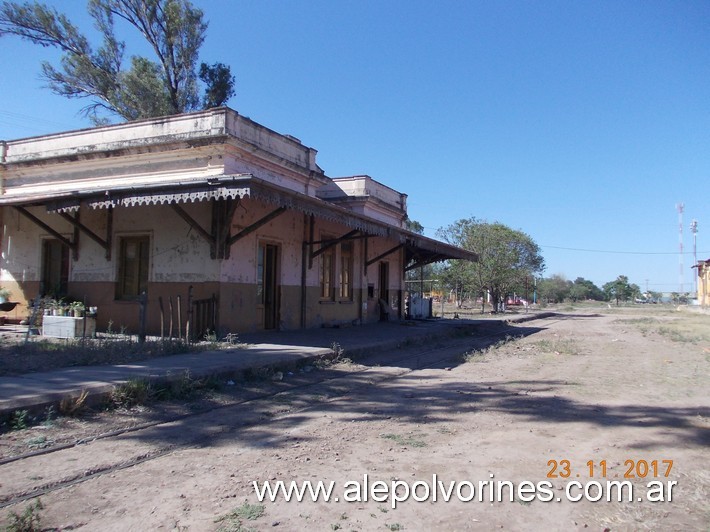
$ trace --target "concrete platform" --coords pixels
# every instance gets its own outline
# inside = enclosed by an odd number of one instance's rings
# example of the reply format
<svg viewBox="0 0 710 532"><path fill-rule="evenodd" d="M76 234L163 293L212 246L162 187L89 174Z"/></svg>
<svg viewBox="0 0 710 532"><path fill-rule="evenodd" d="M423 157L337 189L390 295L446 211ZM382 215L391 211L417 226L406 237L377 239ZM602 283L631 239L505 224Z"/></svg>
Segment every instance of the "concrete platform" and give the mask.
<svg viewBox="0 0 710 532"><path fill-rule="evenodd" d="M376 352L471 332L485 323L489 326L497 320L432 320L426 321L381 323L357 327L318 329L240 335L239 341L247 343L246 347L162 357L131 364L73 367L14 376L0 377L0 418L20 409L35 410L56 403L68 396L77 396L85 390L92 396L105 394L115 386L135 378L159 380L181 375L187 370L192 377L234 374L263 367L292 367L306 360L326 356L333 356L334 345L348 357L357 357Z"/></svg>

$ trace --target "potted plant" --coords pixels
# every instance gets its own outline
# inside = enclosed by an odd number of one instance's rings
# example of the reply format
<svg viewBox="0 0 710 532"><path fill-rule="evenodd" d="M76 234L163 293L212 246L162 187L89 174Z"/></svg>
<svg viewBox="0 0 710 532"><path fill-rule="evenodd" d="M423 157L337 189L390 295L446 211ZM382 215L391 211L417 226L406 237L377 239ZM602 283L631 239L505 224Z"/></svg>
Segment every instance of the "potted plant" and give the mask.
<svg viewBox="0 0 710 532"><path fill-rule="evenodd" d="M68 311L67 308L62 300L54 300L51 302L52 314L54 316L62 316L66 315Z"/></svg>
<svg viewBox="0 0 710 532"><path fill-rule="evenodd" d="M43 314L46 316L52 315L52 311L54 304L54 299L48 296L44 296L41 300L41 301L40 305L43 310Z"/></svg>
<svg viewBox="0 0 710 532"><path fill-rule="evenodd" d="M79 301L74 301L76 302L72 302L69 306L69 309L75 318L79 318L83 317L83 312L84 314L85 307L83 303Z"/></svg>
<svg viewBox="0 0 710 532"><path fill-rule="evenodd" d="M11 293L8 289L4 287L0 287L0 303L2 303L7 302L11 294Z"/></svg>

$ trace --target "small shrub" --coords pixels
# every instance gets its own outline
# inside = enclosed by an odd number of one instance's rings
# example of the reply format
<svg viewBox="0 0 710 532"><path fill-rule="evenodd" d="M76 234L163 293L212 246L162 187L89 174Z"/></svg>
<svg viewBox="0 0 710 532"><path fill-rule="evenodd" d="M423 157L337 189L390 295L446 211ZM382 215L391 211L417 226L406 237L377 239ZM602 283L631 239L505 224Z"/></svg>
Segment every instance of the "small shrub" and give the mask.
<svg viewBox="0 0 710 532"><path fill-rule="evenodd" d="M55 441L48 439L45 435L40 435L29 439L25 441L25 442L30 449L43 449L51 446Z"/></svg>
<svg viewBox="0 0 710 532"><path fill-rule="evenodd" d="M18 410L13 412L10 424L12 430L23 430L27 428L28 418L28 410Z"/></svg>
<svg viewBox="0 0 710 532"><path fill-rule="evenodd" d="M109 400L110 404L117 408L130 408L138 405L145 404L150 401L153 395L153 391L149 382L144 379L132 379L115 387L111 393Z"/></svg>
<svg viewBox="0 0 710 532"><path fill-rule="evenodd" d="M255 520L263 516L265 512L265 506L261 505L253 505L246 502L231 512L214 520L214 522L223 524L219 529L220 532L245 532L250 529L243 528L242 523L242 519L249 520Z"/></svg>
<svg viewBox="0 0 710 532"><path fill-rule="evenodd" d="M56 416L55 410L53 405L50 405L45 412L45 420L41 423L45 428L49 428L53 426Z"/></svg>
<svg viewBox="0 0 710 532"><path fill-rule="evenodd" d="M231 346L243 346L247 345L239 341L239 338L237 333L229 333L224 337L223 341L227 344Z"/></svg>
<svg viewBox="0 0 710 532"><path fill-rule="evenodd" d="M40 499L37 499L34 504L31 504L25 508L22 514L18 514L15 512L11 512L8 516L8 525L6 529L9 532L38 532L42 529L40 525L41 518L39 511L44 508Z"/></svg>
<svg viewBox="0 0 710 532"><path fill-rule="evenodd" d="M196 379L192 377L189 370L182 373L180 377L161 384L153 385L152 397L159 400L183 400L190 399L200 392L208 390L216 390L221 386L218 378L212 376Z"/></svg>

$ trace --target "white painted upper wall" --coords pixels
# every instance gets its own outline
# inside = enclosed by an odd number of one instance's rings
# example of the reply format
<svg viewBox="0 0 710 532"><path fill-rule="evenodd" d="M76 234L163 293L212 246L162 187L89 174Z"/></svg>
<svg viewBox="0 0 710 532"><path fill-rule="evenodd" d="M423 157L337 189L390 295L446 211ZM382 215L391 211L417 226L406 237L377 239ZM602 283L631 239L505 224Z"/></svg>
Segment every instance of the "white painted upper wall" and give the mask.
<svg viewBox="0 0 710 532"><path fill-rule="evenodd" d="M0 141L0 198L11 201L45 200L76 192L91 192L130 187L157 186L198 182L223 175L248 174L296 192L334 202L380 221L400 226L406 213L406 196L366 176L329 179L316 163L317 150L304 146L297 138L280 134L249 119L228 108L219 108L210 110L9 141Z"/></svg>
<svg viewBox="0 0 710 532"><path fill-rule="evenodd" d="M366 175L334 178L317 190L316 196L327 201L335 202L354 211L395 226L402 227L407 211L407 195L399 192L381 183Z"/></svg>
<svg viewBox="0 0 710 532"><path fill-rule="evenodd" d="M220 108L214 110L143 120L41 136L3 142L0 162L7 163L27 162L60 157L90 156L101 152L146 147L205 138L223 136L225 132L226 108Z"/></svg>

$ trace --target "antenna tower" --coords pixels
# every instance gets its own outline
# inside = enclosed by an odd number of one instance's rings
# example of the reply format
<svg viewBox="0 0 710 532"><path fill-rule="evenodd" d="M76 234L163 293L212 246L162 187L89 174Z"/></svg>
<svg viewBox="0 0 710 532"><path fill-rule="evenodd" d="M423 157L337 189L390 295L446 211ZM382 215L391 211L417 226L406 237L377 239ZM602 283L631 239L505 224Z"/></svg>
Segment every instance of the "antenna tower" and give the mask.
<svg viewBox="0 0 710 532"><path fill-rule="evenodd" d="M684 291L684 282L683 251L683 219L684 205L682 202L676 204L676 208L678 213L679 227L679 292L681 295Z"/></svg>

